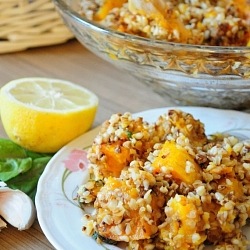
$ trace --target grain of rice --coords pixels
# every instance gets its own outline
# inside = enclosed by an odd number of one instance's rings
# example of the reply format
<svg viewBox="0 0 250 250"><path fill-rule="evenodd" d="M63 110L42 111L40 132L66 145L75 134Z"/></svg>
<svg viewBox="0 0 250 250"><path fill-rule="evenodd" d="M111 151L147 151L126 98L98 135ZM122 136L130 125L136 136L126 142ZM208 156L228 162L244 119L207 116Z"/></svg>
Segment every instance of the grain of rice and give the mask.
<svg viewBox="0 0 250 250"><path fill-rule="evenodd" d="M224 198L224 197L221 193L217 192L215 193L215 197L218 201L222 201Z"/></svg>

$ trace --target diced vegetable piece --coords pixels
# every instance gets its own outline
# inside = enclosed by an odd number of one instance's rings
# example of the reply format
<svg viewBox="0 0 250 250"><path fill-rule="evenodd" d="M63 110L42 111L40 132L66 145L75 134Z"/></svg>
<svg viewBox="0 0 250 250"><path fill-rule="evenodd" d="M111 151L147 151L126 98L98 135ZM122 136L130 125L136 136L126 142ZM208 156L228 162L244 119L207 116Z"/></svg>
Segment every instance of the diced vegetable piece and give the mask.
<svg viewBox="0 0 250 250"><path fill-rule="evenodd" d="M159 15L163 16L166 14L167 6L165 1L161 0L150 0L152 1L144 0L128 0L128 6L129 10L133 13L138 14L149 17L152 16Z"/></svg>
<svg viewBox="0 0 250 250"><path fill-rule="evenodd" d="M239 10L239 12L242 16L244 19L246 15L247 16L249 21L250 17L250 6L248 1L246 0L233 0L235 5L236 5Z"/></svg>
<svg viewBox="0 0 250 250"><path fill-rule="evenodd" d="M191 185L194 181L201 179L201 170L199 165L195 161L193 157L182 147L181 147L174 142L166 141L161 149L159 155L155 159L152 164L154 173L165 171L171 174L173 179L178 182L184 182Z"/></svg>
<svg viewBox="0 0 250 250"><path fill-rule="evenodd" d="M178 34L182 37L181 41L186 41L190 35L191 33L183 24L177 17L174 12L169 10L167 3L163 0L129 0L128 3L128 7L131 12L136 15L139 15L144 16L155 21L159 26L163 27L171 32L174 30L178 31Z"/></svg>
<svg viewBox="0 0 250 250"><path fill-rule="evenodd" d="M100 21L104 19L110 11L111 10L114 8L118 7L118 8L122 6L123 4L127 2L127 0L106 0L104 3L99 9L96 14L94 18L96 21Z"/></svg>
<svg viewBox="0 0 250 250"><path fill-rule="evenodd" d="M236 178L232 177L230 177L226 178L220 179L219 183L219 187L218 188L220 193L224 195L224 196L228 196L233 200L238 200L242 199L242 198L244 194L243 186L241 182L239 182Z"/></svg>
<svg viewBox="0 0 250 250"><path fill-rule="evenodd" d="M127 181L112 177L109 177L97 196L97 199L95 203L95 207L97 210L97 231L100 236L116 241L123 241L127 242L135 240L148 239L152 237L156 233L158 229L156 224L161 215L160 208L156 205L159 198L156 194L149 192L145 198L140 189L137 189L135 185L131 182L132 184L128 186ZM136 202L140 199L140 203Z"/></svg>
<svg viewBox="0 0 250 250"><path fill-rule="evenodd" d="M121 172L124 167L126 167L129 161L129 149L122 146L118 143L114 142L115 143L106 144L102 144L101 146L101 150L103 154L104 154L106 158L105 162L100 164L100 170L104 177L111 176L119 177Z"/></svg>
<svg viewBox="0 0 250 250"><path fill-rule="evenodd" d="M206 238L205 234L205 230L200 226L204 224L203 219L203 211L197 206L196 202L182 195L176 195L175 197L170 199L167 204L165 211L167 217L165 222L160 226L160 238L167 243L170 247L174 247L173 249L179 250L186 249L198 249L197 247L204 242Z"/></svg>

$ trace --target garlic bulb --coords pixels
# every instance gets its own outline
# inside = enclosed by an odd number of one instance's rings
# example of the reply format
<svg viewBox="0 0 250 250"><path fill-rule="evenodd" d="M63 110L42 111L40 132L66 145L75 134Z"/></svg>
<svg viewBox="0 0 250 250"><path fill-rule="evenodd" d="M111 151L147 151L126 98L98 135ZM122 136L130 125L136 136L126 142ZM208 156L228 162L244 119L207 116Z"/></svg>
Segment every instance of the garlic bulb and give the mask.
<svg viewBox="0 0 250 250"><path fill-rule="evenodd" d="M33 223L36 217L36 212L34 204L30 197L23 192L19 190L14 190L9 188L2 185L0 185L0 217L1 217L7 222L20 230L24 230L30 228ZM0 228L1 226L1 220L0 222ZM4 228L4 223L3 226Z"/></svg>

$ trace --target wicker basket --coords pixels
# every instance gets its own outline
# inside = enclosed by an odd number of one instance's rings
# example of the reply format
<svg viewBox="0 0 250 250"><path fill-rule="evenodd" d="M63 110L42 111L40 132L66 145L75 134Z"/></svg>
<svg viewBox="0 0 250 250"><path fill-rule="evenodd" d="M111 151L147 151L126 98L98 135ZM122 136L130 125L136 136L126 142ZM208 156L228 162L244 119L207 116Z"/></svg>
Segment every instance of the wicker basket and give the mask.
<svg viewBox="0 0 250 250"><path fill-rule="evenodd" d="M28 48L45 46L63 43L72 38L73 38L73 34L67 29L58 13L57 13L51 0L0 0L0 54L24 50Z"/></svg>

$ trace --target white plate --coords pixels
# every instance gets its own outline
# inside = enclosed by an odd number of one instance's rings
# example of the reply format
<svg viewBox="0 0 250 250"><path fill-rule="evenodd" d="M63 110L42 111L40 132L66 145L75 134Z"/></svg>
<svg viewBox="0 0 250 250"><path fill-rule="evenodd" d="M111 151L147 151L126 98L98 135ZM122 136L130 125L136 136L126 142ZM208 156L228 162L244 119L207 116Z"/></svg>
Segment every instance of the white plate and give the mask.
<svg viewBox="0 0 250 250"><path fill-rule="evenodd" d="M83 149L89 147L92 143L93 139L97 133L98 128L84 134L71 142L56 153L47 166L39 181L37 190L36 201L37 214L40 225L44 233L53 246L57 249L68 250L68 249L81 250L85 249L90 250L104 249L103 246L99 245L91 238L86 236L81 232L83 211L79 208L77 203L74 199L79 186L85 181L88 175L84 163L84 155L82 155ZM191 107L170 107L150 110L135 114L134 116L142 116L146 121L153 122L162 114L171 109L180 109L191 114L205 124L206 134L229 131L235 135L250 138L250 115L242 112L209 108ZM81 161L82 168L76 169L69 168L74 165L78 165L71 161ZM120 248L108 245L108 249L120 249Z"/></svg>

